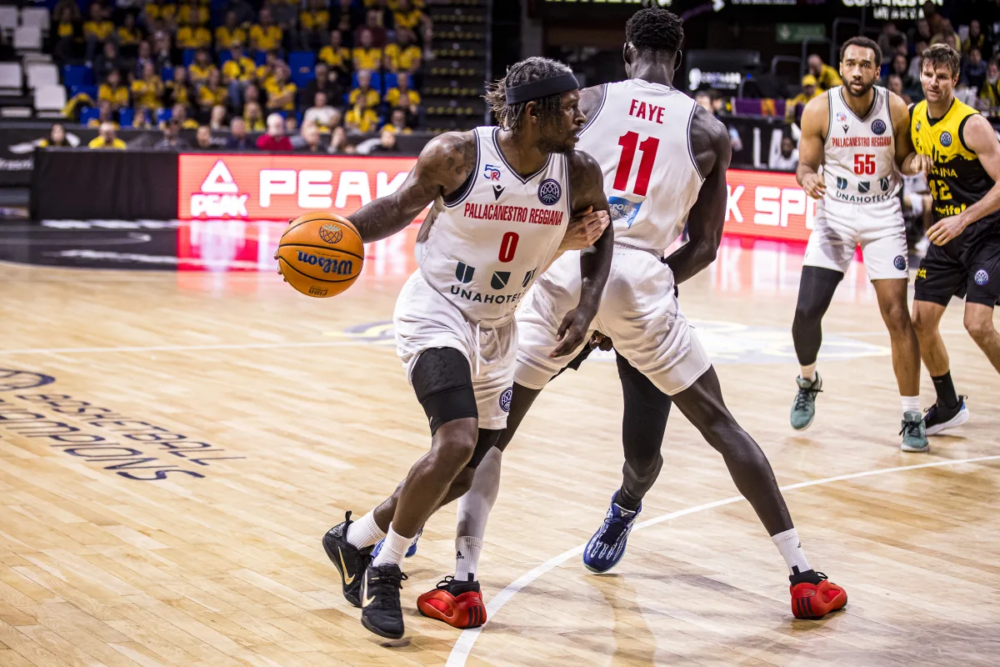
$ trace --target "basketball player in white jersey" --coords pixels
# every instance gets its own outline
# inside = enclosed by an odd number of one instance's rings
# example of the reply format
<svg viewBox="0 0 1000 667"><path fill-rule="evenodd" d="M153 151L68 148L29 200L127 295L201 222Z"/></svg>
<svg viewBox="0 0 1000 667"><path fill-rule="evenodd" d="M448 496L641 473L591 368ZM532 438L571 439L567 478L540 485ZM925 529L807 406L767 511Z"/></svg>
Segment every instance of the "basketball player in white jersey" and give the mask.
<svg viewBox="0 0 1000 667"><path fill-rule="evenodd" d="M683 34L681 19L667 10L651 8L638 11L627 23L624 56L629 80L583 90L580 103L589 120L581 134L581 146L601 164L614 224L615 247L611 273L593 327L613 339L626 402L623 483L613 497L606 518L582 554L587 569L606 573L623 558L628 534L641 509L641 499L654 482L662 464L660 451L670 398L722 456L739 491L749 500L790 569L792 614L801 618L817 618L846 605L847 593L809 565L770 466L759 446L738 424L725 406L718 378L692 327L679 310L676 286L713 262L721 239L727 201L726 173L731 155L730 137L725 126L672 85ZM480 625L487 620L476 575L487 516L498 494L501 454L539 392L571 359L552 354L561 320L571 311L582 290L577 253L566 253L541 277L517 316L520 340L510 418L502 437L477 469L471 490L459 499L456 573L417 600L420 613L461 628ZM679 236L687 223L690 241L665 259L664 252Z"/></svg>
<svg viewBox="0 0 1000 667"><path fill-rule="evenodd" d="M792 333L801 373L797 379L798 389L791 411L791 424L796 431L808 428L814 419L816 394L822 390L822 379L815 368L822 337L821 323L838 285L851 262L857 245L861 245L866 270L876 293L882 317L890 334L892 359L902 403L902 450L927 451L928 445L919 402L920 355L918 341L909 316L907 300L908 274L905 227L898 193L902 183L900 169L916 174L907 106L898 95L874 84L879 74L882 55L877 44L866 37L849 38L841 48L840 74L845 82L810 101L803 112L797 180L809 196L818 199L813 227L805 254Z"/></svg>
<svg viewBox="0 0 1000 667"><path fill-rule="evenodd" d="M608 211L600 169L590 156L573 150L585 118L579 110L579 88L570 68L554 61L534 57L515 65L509 74L504 99L505 128L482 127L468 133L447 133L431 140L397 193L374 201L349 216L367 244L402 230L432 201L434 206L418 234L416 253L419 267L400 292L394 315L397 348L413 388L429 420L432 437L431 450L414 465L394 495L393 507L383 504L353 524L350 517L323 536L324 549L341 573L345 597L362 608L362 625L384 638L400 638L404 632L399 593L404 577L399 564L426 519L443 502L456 479L467 488L477 464L497 440L507 421L517 352L516 307L561 246L572 211ZM582 345L597 309L610 267L614 233L607 228L594 245L578 254L577 270L583 286L577 303L553 334L553 356L565 355ZM370 558L371 546L384 537L380 552Z"/></svg>

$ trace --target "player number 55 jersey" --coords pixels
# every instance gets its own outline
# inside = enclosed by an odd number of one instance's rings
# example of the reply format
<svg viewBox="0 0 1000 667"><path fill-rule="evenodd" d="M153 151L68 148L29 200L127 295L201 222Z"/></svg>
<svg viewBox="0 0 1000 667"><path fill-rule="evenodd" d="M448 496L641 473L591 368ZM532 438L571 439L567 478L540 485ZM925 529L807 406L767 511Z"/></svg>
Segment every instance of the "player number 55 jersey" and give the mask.
<svg viewBox="0 0 1000 667"><path fill-rule="evenodd" d="M894 135L890 113L888 90L875 86L872 108L864 118L859 118L846 104L842 87L831 88L828 93L830 122L825 145L823 170L827 199L853 204L867 204L887 201L896 195L902 184L902 179L895 162Z"/></svg>

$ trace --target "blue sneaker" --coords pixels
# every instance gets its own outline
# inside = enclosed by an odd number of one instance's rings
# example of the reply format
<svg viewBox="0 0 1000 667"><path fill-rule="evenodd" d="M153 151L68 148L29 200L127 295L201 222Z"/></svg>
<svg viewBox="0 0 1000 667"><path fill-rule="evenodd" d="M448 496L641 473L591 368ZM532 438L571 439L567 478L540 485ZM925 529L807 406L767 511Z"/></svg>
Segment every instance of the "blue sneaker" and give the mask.
<svg viewBox="0 0 1000 667"><path fill-rule="evenodd" d="M422 533L422 529L418 531L406 553L404 558L412 558L417 552L417 543ZM372 562L380 551L384 543L384 538L373 547L371 555Z"/></svg>
<svg viewBox="0 0 1000 667"><path fill-rule="evenodd" d="M623 556L629 534L636 518L641 511L641 505L635 512L624 509L614 502L614 497L602 525L589 541L583 554L583 562L586 568L596 573L605 573L619 563Z"/></svg>

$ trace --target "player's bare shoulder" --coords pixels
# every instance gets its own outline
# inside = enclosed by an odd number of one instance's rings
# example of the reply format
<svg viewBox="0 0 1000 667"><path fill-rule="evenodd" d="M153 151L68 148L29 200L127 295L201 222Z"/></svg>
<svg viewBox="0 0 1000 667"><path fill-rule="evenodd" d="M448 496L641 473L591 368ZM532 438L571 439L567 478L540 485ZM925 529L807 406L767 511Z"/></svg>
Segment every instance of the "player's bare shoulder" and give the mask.
<svg viewBox="0 0 1000 667"><path fill-rule="evenodd" d="M606 93L606 88L608 84L602 84L586 88L580 91L579 109L586 116L588 124L593 120L593 115L599 112L601 105Z"/></svg>
<svg viewBox="0 0 1000 667"><path fill-rule="evenodd" d="M604 188L602 169L596 159L586 152L575 150L565 153L568 162L570 185L573 197L572 207L576 210L580 202L590 202L599 194L603 194Z"/></svg>
<svg viewBox="0 0 1000 667"><path fill-rule="evenodd" d="M895 93L887 90L888 95L889 113L894 125L898 127L902 124L908 125L910 117L910 106L904 101L902 97Z"/></svg>
<svg viewBox="0 0 1000 667"><path fill-rule="evenodd" d="M423 149L418 160L418 169L438 182L446 194L460 187L477 166L477 145L476 130L466 132L446 132L432 139Z"/></svg>
<svg viewBox="0 0 1000 667"><path fill-rule="evenodd" d="M800 123L803 134L808 135L816 134L825 140L830 124L830 104L829 91L826 91L809 101L804 108Z"/></svg>
<svg viewBox="0 0 1000 667"><path fill-rule="evenodd" d="M711 113L701 106L696 106L694 114L691 122L690 135L691 148L696 166L703 177L707 177L711 173L721 164L727 169L731 158L731 141L727 127Z"/></svg>

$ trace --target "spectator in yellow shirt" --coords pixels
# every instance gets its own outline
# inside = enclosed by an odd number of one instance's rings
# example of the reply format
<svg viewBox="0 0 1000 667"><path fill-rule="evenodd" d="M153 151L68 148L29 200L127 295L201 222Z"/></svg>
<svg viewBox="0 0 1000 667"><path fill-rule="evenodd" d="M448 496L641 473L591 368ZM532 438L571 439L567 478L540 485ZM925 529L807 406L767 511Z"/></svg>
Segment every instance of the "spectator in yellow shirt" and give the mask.
<svg viewBox="0 0 1000 667"><path fill-rule="evenodd" d="M109 122L105 122L100 125L99 136L90 142L87 146L92 149L109 149L124 150L126 146L125 142L115 137L116 131L114 124Z"/></svg>
<svg viewBox="0 0 1000 667"><path fill-rule="evenodd" d="M243 118L249 132L257 133L266 131L266 125L260 105L256 102L248 102L245 106Z"/></svg>
<svg viewBox="0 0 1000 667"><path fill-rule="evenodd" d="M425 15L418 9L414 8L408 0L399 0L393 14L396 28L398 29L402 28L416 31L427 19Z"/></svg>
<svg viewBox="0 0 1000 667"><path fill-rule="evenodd" d="M391 117L390 122L383 126L382 131L390 131L396 134L411 134L412 130L407 125L407 117L406 112L403 108L398 108L393 110Z"/></svg>
<svg viewBox="0 0 1000 667"><path fill-rule="evenodd" d="M348 132L355 133L366 134L375 130L378 120L378 116L374 110L363 106L359 104L351 108L347 113L345 117L345 126Z"/></svg>
<svg viewBox="0 0 1000 667"><path fill-rule="evenodd" d="M821 91L818 88L817 80L812 74L808 74L801 80L802 88L802 92L787 102L786 109L786 118L790 121L794 121L797 117L798 112L797 109L798 105L804 105L814 98L820 95Z"/></svg>
<svg viewBox="0 0 1000 667"><path fill-rule="evenodd" d="M358 71L358 88L353 89L349 95L349 103L353 106L360 104L368 108L372 108L377 107L381 100L378 91L371 88L371 73L366 70Z"/></svg>
<svg viewBox="0 0 1000 667"><path fill-rule="evenodd" d="M187 71L183 66L174 67L173 80L165 84L165 106L172 108L179 104L186 108L191 106L193 102L193 93L188 80Z"/></svg>
<svg viewBox="0 0 1000 667"><path fill-rule="evenodd" d="M121 108L129 106L129 92L127 88L121 84L121 76L119 70L113 70L109 73L105 82L100 85L99 89L98 98L99 102L107 102L111 105L111 109L116 112Z"/></svg>
<svg viewBox="0 0 1000 667"><path fill-rule="evenodd" d="M137 108L146 108L152 111L157 111L162 105L162 99L164 88L162 81L156 73L152 62L146 62L143 66L143 77L133 81L132 86L133 105Z"/></svg>
<svg viewBox="0 0 1000 667"><path fill-rule="evenodd" d="M203 119L209 119L211 114L212 108L216 106L228 107L228 100L229 96L227 88L221 84L221 77L218 70L213 70L210 75L207 84L201 87L198 93L198 102L201 112L200 114Z"/></svg>
<svg viewBox="0 0 1000 667"><path fill-rule="evenodd" d="M217 70L216 66L212 63L207 49L199 49L196 54L195 59L188 68L189 79L194 86L204 85L208 80L212 72Z"/></svg>
<svg viewBox="0 0 1000 667"><path fill-rule="evenodd" d="M183 25L178 31L176 35L176 43L179 49L201 49L211 47L212 38L211 33L206 26Z"/></svg>
<svg viewBox="0 0 1000 667"><path fill-rule="evenodd" d="M98 49L105 41L114 37L114 25L108 18L106 11L100 3L92 3L89 12L90 20L84 23L83 30L86 46L86 59L88 63L93 61Z"/></svg>
<svg viewBox="0 0 1000 667"><path fill-rule="evenodd" d="M256 73L256 78L259 85L264 89L273 78L276 71L281 64L276 51L272 51L267 54L266 59L264 64L257 68Z"/></svg>
<svg viewBox="0 0 1000 667"><path fill-rule="evenodd" d="M227 86L232 104L238 107L242 94L242 89L253 81L256 70L256 64L253 60L246 56L239 42L234 42L230 51L231 59L224 63L222 69L223 84Z"/></svg>
<svg viewBox="0 0 1000 667"><path fill-rule="evenodd" d="M397 87L390 89L386 94L386 101L391 108L401 108L406 109L410 113L416 115L421 101L420 94L409 88L409 76L404 73L397 74Z"/></svg>
<svg viewBox="0 0 1000 667"><path fill-rule="evenodd" d="M816 78L819 94L834 87L842 85L843 81L836 69L824 63L819 55L814 54L808 57L808 66L809 74Z"/></svg>
<svg viewBox="0 0 1000 667"><path fill-rule="evenodd" d="M258 24L252 26L249 33L251 48L257 51L272 51L280 48L283 36L282 30L278 26L274 24L269 8L265 7L260 11Z"/></svg>
<svg viewBox="0 0 1000 667"><path fill-rule="evenodd" d="M284 111L294 111L295 107L295 99L297 88L295 84L289 81L289 69L282 63L276 70L274 75L269 84L265 85L265 89L268 94L267 109L273 111L281 110Z"/></svg>
<svg viewBox="0 0 1000 667"><path fill-rule="evenodd" d="M139 28L136 26L134 14L129 13L125 15L123 25L117 28L117 39L120 51L124 55L131 58L136 56L139 44L142 40L143 35Z"/></svg>
<svg viewBox="0 0 1000 667"><path fill-rule="evenodd" d="M92 119L87 123L87 127L98 127L104 123L110 123L117 129L119 125L116 119L117 115L112 109L111 104L107 101L103 101L99 103L99 114L98 118Z"/></svg>
<svg viewBox="0 0 1000 667"><path fill-rule="evenodd" d="M324 45L329 36L330 13L326 6L326 0L310 0L308 11L303 11L299 16L300 28L300 39L302 48L308 50L314 50Z"/></svg>
<svg viewBox="0 0 1000 667"><path fill-rule="evenodd" d="M147 30L154 32L160 30L170 30L174 27L177 11L177 5L169 0L150 0L146 5L144 11L145 15L144 20Z"/></svg>
<svg viewBox="0 0 1000 667"><path fill-rule="evenodd" d="M367 70L371 71L378 70L382 61L382 50L372 46L372 36L370 31L363 29L360 33L360 46L354 48L352 52L352 56L355 69L360 70Z"/></svg>
<svg viewBox="0 0 1000 667"><path fill-rule="evenodd" d="M198 125L197 121L188 117L187 111L186 107L178 104L173 107L171 111L171 120L175 122L181 129L196 129Z"/></svg>
<svg viewBox="0 0 1000 667"><path fill-rule="evenodd" d="M386 68L392 72L404 72L412 74L420 68L422 54L420 48L413 43L413 37L411 32L407 30L398 30L397 35L397 43L390 44L385 47Z"/></svg>
<svg viewBox="0 0 1000 667"><path fill-rule="evenodd" d="M342 45L343 36L339 30L332 30L329 35L329 44L320 50L318 59L326 63L332 68L338 69L345 74L352 69L352 57L349 49Z"/></svg>
<svg viewBox="0 0 1000 667"><path fill-rule="evenodd" d="M178 25L204 26L208 24L209 20L209 10L207 6L203 6L199 0L189 0L188 4L183 5L178 9L177 18Z"/></svg>
<svg viewBox="0 0 1000 667"><path fill-rule="evenodd" d="M215 31L215 45L217 50L223 50L230 47L235 42L242 44L247 43L248 36L246 30L238 25L237 20L237 13L231 10L226 12L224 25L218 27Z"/></svg>

